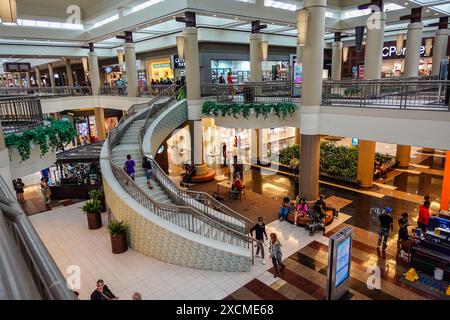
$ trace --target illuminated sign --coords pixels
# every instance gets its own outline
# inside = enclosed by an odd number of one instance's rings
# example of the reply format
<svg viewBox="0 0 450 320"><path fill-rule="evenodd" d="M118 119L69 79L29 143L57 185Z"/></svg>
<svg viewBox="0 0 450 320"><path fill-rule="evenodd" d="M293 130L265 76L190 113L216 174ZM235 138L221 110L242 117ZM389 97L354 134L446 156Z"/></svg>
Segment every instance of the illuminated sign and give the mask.
<svg viewBox="0 0 450 320"><path fill-rule="evenodd" d="M185 59L179 58L178 55L172 55L172 63L173 69L184 69L186 64Z"/></svg>
<svg viewBox="0 0 450 320"><path fill-rule="evenodd" d="M382 57L385 58L393 57L404 58L405 56L406 48L403 48L399 55L398 53L397 55L397 50L396 46L386 46L385 48L384 46L382 53ZM425 54L425 46L421 46L420 49L420 54L421 56Z"/></svg>
<svg viewBox="0 0 450 320"><path fill-rule="evenodd" d="M337 248L336 269L336 281L335 286L337 287L345 280L349 277L350 255L350 246L351 238L348 238L342 242L338 244Z"/></svg>
<svg viewBox="0 0 450 320"><path fill-rule="evenodd" d="M29 63L5 63L4 62L3 67L4 72L31 72L31 64Z"/></svg>

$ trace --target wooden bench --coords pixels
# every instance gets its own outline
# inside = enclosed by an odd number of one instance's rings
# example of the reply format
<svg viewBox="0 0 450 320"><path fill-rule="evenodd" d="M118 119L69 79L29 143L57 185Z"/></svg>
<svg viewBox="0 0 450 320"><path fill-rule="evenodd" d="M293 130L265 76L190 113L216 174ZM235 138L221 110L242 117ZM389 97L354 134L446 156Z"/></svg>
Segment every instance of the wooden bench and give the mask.
<svg viewBox="0 0 450 320"><path fill-rule="evenodd" d="M201 175L196 175L191 178L191 182L194 183L198 183L207 182L215 179L216 174L215 170L211 169L209 169L205 174ZM183 173L182 171L181 176L183 176L184 172Z"/></svg>
<svg viewBox="0 0 450 320"><path fill-rule="evenodd" d="M311 222L311 218L308 215L300 216L300 215L301 214L297 215L297 225L304 226L309 223ZM332 223L334 218L332 210L325 210L326 215L324 219L324 225L326 226ZM288 215L287 217L287 221L294 223L295 214L292 210Z"/></svg>

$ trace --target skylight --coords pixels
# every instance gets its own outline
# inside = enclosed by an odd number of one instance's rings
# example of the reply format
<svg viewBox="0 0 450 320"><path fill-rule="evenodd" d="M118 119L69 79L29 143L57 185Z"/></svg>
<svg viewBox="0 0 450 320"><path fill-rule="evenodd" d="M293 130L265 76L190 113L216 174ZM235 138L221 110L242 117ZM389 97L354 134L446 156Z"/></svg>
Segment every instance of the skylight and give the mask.
<svg viewBox="0 0 450 320"><path fill-rule="evenodd" d="M368 9L360 10L356 10L358 9L353 10L345 11L342 16L342 19L349 19L372 14L371 13L371 8L366 8ZM394 3L386 3L384 6L384 12L389 12L403 9L406 8L402 6Z"/></svg>
<svg viewBox="0 0 450 320"><path fill-rule="evenodd" d="M81 24L65 23L50 21L41 21L25 19L17 19L17 24L3 23L3 25L10 26L14 26L35 27L43 28L62 29L70 29L83 30L84 26Z"/></svg>
<svg viewBox="0 0 450 320"><path fill-rule="evenodd" d="M94 29L111 22L119 19L119 15L117 14L112 16L111 16L102 20L98 22L93 25L92 29Z"/></svg>
<svg viewBox="0 0 450 320"><path fill-rule="evenodd" d="M296 11L296 5L291 4L277 1L265 0L264 3L265 6L288 10L292 11Z"/></svg>
<svg viewBox="0 0 450 320"><path fill-rule="evenodd" d="M160 2L165 1L163 0L150 0L143 3L132 8L131 9L126 15L139 11L151 6Z"/></svg>

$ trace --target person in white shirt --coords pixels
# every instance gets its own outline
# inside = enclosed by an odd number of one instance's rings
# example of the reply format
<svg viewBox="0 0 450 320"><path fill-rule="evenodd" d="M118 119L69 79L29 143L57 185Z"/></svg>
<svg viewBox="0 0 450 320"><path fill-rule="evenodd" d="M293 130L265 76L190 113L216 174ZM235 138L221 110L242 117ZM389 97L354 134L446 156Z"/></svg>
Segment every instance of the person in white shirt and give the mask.
<svg viewBox="0 0 450 320"><path fill-rule="evenodd" d="M238 149L236 145L234 145L233 148L233 154L234 164L237 164L238 162Z"/></svg>

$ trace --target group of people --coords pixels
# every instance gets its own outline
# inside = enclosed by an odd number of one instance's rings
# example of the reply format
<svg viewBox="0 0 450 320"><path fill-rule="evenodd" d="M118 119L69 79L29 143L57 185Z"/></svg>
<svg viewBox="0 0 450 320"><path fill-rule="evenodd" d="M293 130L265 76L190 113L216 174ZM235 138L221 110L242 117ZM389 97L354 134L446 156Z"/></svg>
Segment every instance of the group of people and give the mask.
<svg viewBox="0 0 450 320"><path fill-rule="evenodd" d="M182 184L186 185L191 183L192 178L196 175L196 169L195 165L187 163L186 164L185 162L184 167L185 172L181 175L182 179Z"/></svg>
<svg viewBox="0 0 450 320"><path fill-rule="evenodd" d="M394 230L394 221L391 215L393 209L386 207L379 216L379 224L378 243L378 247L382 246L382 250L386 250L389 236ZM430 212L430 206L431 202L428 196L425 196L424 202L419 208L419 212L417 222L417 228L420 229L423 234L427 233L427 229L429 221L430 216L434 215L434 213ZM398 221L399 230L398 235L398 240L404 241L408 241L410 238L408 228L410 226L409 219L409 214L404 211Z"/></svg>
<svg viewBox="0 0 450 320"><path fill-rule="evenodd" d="M280 209L278 215L280 221L286 220L290 213L294 214L294 222L293 227L297 226L297 219L299 216L302 217L308 214L310 210L309 206L303 198L299 194L294 204L289 197L284 197L282 201ZM333 216L337 218L339 211L331 205L326 202L324 194L320 194L318 200L314 204L312 209L316 212L322 220L326 215L326 211L333 211Z"/></svg>
<svg viewBox="0 0 450 320"><path fill-rule="evenodd" d="M239 199L245 187L242 182L241 179L240 173L239 172L235 172L233 176L233 179L230 192L230 197L233 199Z"/></svg>
<svg viewBox="0 0 450 320"><path fill-rule="evenodd" d="M250 233L253 238L253 233L255 233L256 245L257 249L256 253L256 257L261 258L261 262L264 266L266 264L265 257L265 240L269 240L265 228L265 224L262 217L259 217L257 223L250 229ZM269 250L270 256L275 272L274 278L278 276L279 272L284 270L285 266L282 261L282 253L281 248L282 246L275 232L270 234Z"/></svg>
<svg viewBox="0 0 450 320"><path fill-rule="evenodd" d="M90 300L95 301L116 300L120 298L114 294L104 282L104 280L100 279L96 281L96 289L91 293ZM132 295L131 299L134 300L142 300L142 294L138 292L134 292ZM74 290L73 292L75 296L79 299L79 292Z"/></svg>
<svg viewBox="0 0 450 320"><path fill-rule="evenodd" d="M147 185L149 189L153 189L154 188L152 183L153 173L153 169L151 160L146 156L144 156L142 162L142 166L144 170L147 182ZM123 169L130 178L134 181L135 181L135 169L136 163L132 158L130 154L129 153L126 157L127 159L124 164Z"/></svg>

